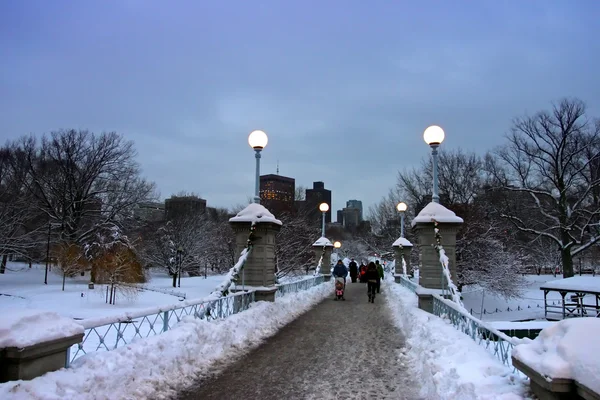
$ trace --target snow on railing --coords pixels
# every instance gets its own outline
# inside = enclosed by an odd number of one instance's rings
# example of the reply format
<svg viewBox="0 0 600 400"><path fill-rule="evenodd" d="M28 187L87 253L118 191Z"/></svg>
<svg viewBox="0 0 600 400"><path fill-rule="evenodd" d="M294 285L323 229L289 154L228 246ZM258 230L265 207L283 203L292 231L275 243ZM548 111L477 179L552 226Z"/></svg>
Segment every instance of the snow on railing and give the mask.
<svg viewBox="0 0 600 400"><path fill-rule="evenodd" d="M307 290L324 282L324 276L320 275L319 276L315 276L304 279L299 280L289 283L282 284L278 284L277 287L276 298L284 296L289 293L293 293L298 292L303 290Z"/></svg>
<svg viewBox="0 0 600 400"><path fill-rule="evenodd" d="M452 279L449 267L449 260L441 243L441 235L438 226L438 222L433 219L436 243L434 246L438 253L441 265L442 265L443 276L445 277L448 287L450 293L453 301L466 311L466 310L462 302L460 292L457 287L452 280Z"/></svg>
<svg viewBox="0 0 600 400"><path fill-rule="evenodd" d="M254 301L254 291L234 294L216 299L206 299L190 300L167 306L153 308L125 313L116 317L102 317L77 321L85 327L85 334L82 342L71 347L68 359L68 364L86 354L97 351L109 351L128 344L136 340L160 334L165 332L172 328L186 316L192 316L197 319L203 319L209 321L221 319L248 309L250 304Z"/></svg>
<svg viewBox="0 0 600 400"><path fill-rule="evenodd" d="M326 246L323 246L323 250L321 256L315 269L315 273L314 274L315 276L319 275L322 267L322 264L324 257L326 249Z"/></svg>
<svg viewBox="0 0 600 400"><path fill-rule="evenodd" d="M517 338L512 338L471 315L454 302L446 299L439 295L433 294L433 312L437 317L448 319L457 330L464 333L481 346L482 346L498 359L505 365L511 368L515 374L522 375L519 371L512 366L511 352L514 347L523 341Z"/></svg>
<svg viewBox="0 0 600 400"><path fill-rule="evenodd" d="M210 294L209 298L218 298L223 296L227 296L230 288L232 284L236 283L239 278L239 273L242 271L247 259L251 252L253 247L253 241L255 234L256 227L253 221L250 227L250 232L248 237L247 242L246 248L243 249L237 262L230 270L226 276L223 282Z"/></svg>
<svg viewBox="0 0 600 400"><path fill-rule="evenodd" d="M416 291L419 285L414 282L413 282L406 276L400 276L400 285L410 290L411 292L416 293Z"/></svg>

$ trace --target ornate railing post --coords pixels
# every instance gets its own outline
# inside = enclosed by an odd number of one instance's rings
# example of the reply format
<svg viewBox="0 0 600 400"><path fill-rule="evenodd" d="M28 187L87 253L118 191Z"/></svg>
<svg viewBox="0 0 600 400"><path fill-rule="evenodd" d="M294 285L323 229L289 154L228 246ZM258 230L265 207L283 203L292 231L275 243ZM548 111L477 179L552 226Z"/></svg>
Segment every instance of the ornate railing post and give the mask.
<svg viewBox="0 0 600 400"><path fill-rule="evenodd" d="M331 256L333 248L333 244L326 237L320 237L313 245L314 259L315 265L318 266L320 261L320 269L319 273L323 275L326 282L330 280L331 276Z"/></svg>
<svg viewBox="0 0 600 400"><path fill-rule="evenodd" d="M400 277L409 271L410 271L410 264L411 252L413 247L412 243L405 238L401 237L395 241L392 246L394 250L395 256L395 268L394 275L396 283L400 283ZM406 269L406 272L403 267L404 262Z"/></svg>

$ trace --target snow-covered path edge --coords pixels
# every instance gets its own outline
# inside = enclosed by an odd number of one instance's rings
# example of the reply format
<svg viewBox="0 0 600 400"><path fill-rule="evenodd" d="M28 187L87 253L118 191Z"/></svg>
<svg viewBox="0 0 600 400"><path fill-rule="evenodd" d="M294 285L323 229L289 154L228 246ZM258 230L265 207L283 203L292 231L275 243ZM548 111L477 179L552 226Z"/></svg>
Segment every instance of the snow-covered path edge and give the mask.
<svg viewBox="0 0 600 400"><path fill-rule="evenodd" d="M394 323L404 336L406 341L406 346L402 353L403 360L411 369L416 381L422 383L420 397L431 399L443 399L480 400L489 399L514 400L527 398L528 386L526 382L512 374L510 370L467 336L458 331L447 321L419 309L416 295L398 284L386 281L384 285L386 304L393 316Z"/></svg>
<svg viewBox="0 0 600 400"><path fill-rule="evenodd" d="M210 322L189 317L169 332L139 341L112 351L93 353L76 360L71 368L49 373L29 381L17 381L0 384L0 399L118 399L169 398L189 385L196 379L207 375L216 363L221 367L245 354L273 335L284 326L310 309L332 293L332 283L324 283L308 290L286 295L275 302L258 302L253 304L250 309L222 320Z"/></svg>

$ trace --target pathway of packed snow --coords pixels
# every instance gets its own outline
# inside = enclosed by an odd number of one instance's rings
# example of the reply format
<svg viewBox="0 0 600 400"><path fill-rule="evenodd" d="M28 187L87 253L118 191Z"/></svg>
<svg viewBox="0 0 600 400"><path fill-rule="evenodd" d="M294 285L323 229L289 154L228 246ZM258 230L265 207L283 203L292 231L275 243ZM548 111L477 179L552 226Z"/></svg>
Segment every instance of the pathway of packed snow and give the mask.
<svg viewBox="0 0 600 400"><path fill-rule="evenodd" d="M366 285L358 283L349 283L345 301L333 301L333 294L320 304L288 325L261 346L211 378L201 380L191 389L180 395L178 399L210 399L235 398L260 398L264 400L288 398L317 399L419 399L417 381L402 361L403 340L393 323L390 313L381 296L372 304L367 302Z"/></svg>

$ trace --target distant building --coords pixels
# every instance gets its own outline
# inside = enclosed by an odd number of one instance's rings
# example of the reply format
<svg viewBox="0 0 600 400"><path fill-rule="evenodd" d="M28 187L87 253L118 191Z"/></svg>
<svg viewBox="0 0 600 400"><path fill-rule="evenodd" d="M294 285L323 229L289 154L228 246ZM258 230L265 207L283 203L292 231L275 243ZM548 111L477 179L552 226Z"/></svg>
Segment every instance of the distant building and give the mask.
<svg viewBox="0 0 600 400"><path fill-rule="evenodd" d="M313 189L306 189L306 206L312 215L314 209L314 215L322 216L318 208L320 203L326 202L329 206L329 210L326 214L326 223L331 223L332 207L332 195L330 190L325 189L324 182L317 181L319 182L313 182Z"/></svg>
<svg viewBox="0 0 600 400"><path fill-rule="evenodd" d="M171 220L175 218L198 215L202 214L206 212L206 200L200 198L192 195L190 196L171 196L171 198L165 200L165 217L167 220Z"/></svg>
<svg viewBox="0 0 600 400"><path fill-rule="evenodd" d="M344 228L349 229L357 229L361 222L360 213L359 209L355 208L349 208L347 207L342 210L343 218L343 224Z"/></svg>
<svg viewBox="0 0 600 400"><path fill-rule="evenodd" d="M146 202L144 203L139 203L134 210L134 218L139 219L143 221L154 222L161 221L165 219L165 202Z"/></svg>
<svg viewBox="0 0 600 400"><path fill-rule="evenodd" d="M354 208L358 210L359 212L359 221L360 223L363 219L363 210L362 201L358 200L348 200L346 203L346 208Z"/></svg>
<svg viewBox="0 0 600 400"><path fill-rule="evenodd" d="M337 219L336 219L338 224L342 224L343 226L343 210L337 210Z"/></svg>
<svg viewBox="0 0 600 400"><path fill-rule="evenodd" d="M296 179L278 175L271 174L260 176L260 194L261 204L274 214L278 216L285 212L294 212L295 186L295 180Z"/></svg>

